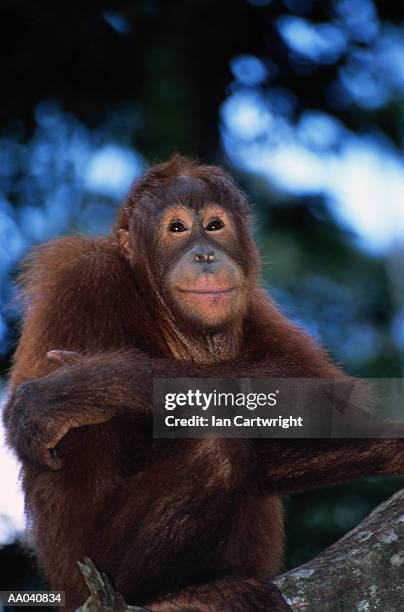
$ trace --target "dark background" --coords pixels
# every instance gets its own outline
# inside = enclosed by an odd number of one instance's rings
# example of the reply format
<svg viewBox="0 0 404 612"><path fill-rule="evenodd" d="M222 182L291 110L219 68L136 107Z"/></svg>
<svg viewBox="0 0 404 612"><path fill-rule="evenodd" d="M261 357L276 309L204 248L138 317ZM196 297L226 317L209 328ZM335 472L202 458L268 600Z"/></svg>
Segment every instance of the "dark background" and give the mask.
<svg viewBox="0 0 404 612"><path fill-rule="evenodd" d="M404 170L402 165L404 80L404 14L399 2L360 0L313 1L309 0L160 1L156 0L72 3L68 2L3 0L0 6L1 95L0 100L0 342L3 377L6 373L18 332L19 313L12 284L19 261L30 246L66 232L80 230L99 233L107 230L131 180L148 165L177 151L228 167L246 191L254 207L256 235L264 260L264 282L285 312L327 345L335 359L352 374L370 377L399 377L403 375L404 321ZM350 484L297 495L286 500L288 544L285 564L289 567L303 562L340 537L403 483L402 479L370 478ZM0 548L1 589L27 586L29 561L13 543ZM0 510L12 515L12 507Z"/></svg>

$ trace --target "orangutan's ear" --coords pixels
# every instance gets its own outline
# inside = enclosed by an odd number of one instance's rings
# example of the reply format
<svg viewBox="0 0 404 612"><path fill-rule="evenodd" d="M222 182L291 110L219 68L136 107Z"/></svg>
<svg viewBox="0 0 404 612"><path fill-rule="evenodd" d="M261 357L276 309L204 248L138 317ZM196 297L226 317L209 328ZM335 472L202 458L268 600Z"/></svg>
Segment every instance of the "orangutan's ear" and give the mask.
<svg viewBox="0 0 404 612"><path fill-rule="evenodd" d="M117 238L119 243L124 251L125 255L129 257L130 253L129 246L129 233L127 230L121 229L117 231Z"/></svg>

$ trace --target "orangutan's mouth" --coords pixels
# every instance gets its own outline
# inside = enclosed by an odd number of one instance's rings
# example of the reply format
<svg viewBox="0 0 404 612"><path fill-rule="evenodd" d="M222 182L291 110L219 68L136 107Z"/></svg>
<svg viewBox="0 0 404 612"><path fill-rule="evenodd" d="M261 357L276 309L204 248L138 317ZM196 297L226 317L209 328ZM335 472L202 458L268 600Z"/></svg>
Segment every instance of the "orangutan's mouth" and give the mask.
<svg viewBox="0 0 404 612"><path fill-rule="evenodd" d="M189 293L204 296L218 296L230 293L235 290L235 287L223 288L203 288L205 289L197 288L184 288L178 287L178 290L184 293Z"/></svg>

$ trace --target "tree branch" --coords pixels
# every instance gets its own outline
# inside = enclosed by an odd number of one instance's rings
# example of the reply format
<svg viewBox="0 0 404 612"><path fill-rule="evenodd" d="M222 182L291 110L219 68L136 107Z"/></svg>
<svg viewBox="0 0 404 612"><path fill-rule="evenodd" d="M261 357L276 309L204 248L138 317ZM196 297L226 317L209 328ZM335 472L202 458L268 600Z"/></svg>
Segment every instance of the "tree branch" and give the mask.
<svg viewBox="0 0 404 612"><path fill-rule="evenodd" d="M367 612L373 610L392 612L404 609L404 488L378 507L363 521L355 528L312 560L272 580L278 586L292 610L302 612L336 612Z"/></svg>
<svg viewBox="0 0 404 612"><path fill-rule="evenodd" d="M85 558L82 562L78 561L77 563L89 590L91 594L84 604L84 605L77 609L76 612L98 612L101 610L105 612L123 612L128 611L145 612L149 612L146 608L135 606L127 605L124 600L121 594L114 590L107 574L99 572L93 562L89 558Z"/></svg>

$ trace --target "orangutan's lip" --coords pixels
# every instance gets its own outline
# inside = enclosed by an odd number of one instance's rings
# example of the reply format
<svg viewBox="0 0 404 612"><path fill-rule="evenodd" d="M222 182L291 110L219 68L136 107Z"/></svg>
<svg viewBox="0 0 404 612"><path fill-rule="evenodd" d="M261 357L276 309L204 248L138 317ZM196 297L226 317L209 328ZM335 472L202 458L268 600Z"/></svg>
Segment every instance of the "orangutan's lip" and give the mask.
<svg viewBox="0 0 404 612"><path fill-rule="evenodd" d="M178 287L178 290L184 293L189 293L201 295L205 295L209 296L210 295L215 296L229 293L233 291L234 291L235 287L233 287L222 289L187 289Z"/></svg>

